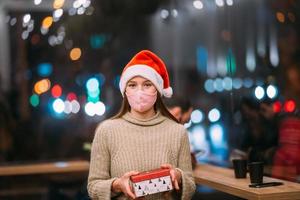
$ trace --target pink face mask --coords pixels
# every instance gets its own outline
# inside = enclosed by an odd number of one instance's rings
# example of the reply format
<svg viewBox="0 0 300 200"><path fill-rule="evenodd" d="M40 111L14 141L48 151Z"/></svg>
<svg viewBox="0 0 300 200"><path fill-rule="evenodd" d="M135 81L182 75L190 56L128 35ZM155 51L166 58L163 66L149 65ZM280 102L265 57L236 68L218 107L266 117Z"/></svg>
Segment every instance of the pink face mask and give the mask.
<svg viewBox="0 0 300 200"><path fill-rule="evenodd" d="M131 94L128 94L126 91L126 95L128 99L129 104L133 110L140 112L144 112L149 110L155 103L157 98L157 91L154 93L149 93L139 90Z"/></svg>

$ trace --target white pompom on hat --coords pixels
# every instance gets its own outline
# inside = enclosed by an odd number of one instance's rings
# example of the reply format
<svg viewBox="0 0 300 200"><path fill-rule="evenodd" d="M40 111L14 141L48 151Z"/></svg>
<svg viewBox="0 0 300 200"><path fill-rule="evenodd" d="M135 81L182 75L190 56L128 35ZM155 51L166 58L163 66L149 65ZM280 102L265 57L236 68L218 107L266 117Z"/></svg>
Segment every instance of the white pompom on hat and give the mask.
<svg viewBox="0 0 300 200"><path fill-rule="evenodd" d="M126 85L129 80L136 76L140 76L145 78L149 80L153 83L160 94L168 98L172 97L173 91L170 86L169 77L167 69L164 63L157 55L152 52L148 50L142 50L134 56L124 68L120 78L119 86L122 94L124 96Z"/></svg>

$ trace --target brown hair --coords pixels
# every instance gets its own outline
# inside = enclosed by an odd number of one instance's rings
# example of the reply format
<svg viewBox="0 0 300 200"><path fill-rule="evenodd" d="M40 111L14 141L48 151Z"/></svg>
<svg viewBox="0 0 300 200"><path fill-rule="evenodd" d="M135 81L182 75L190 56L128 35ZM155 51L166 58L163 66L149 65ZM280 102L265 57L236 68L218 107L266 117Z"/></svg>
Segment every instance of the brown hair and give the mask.
<svg viewBox="0 0 300 200"><path fill-rule="evenodd" d="M164 104L161 97L159 93L157 93L157 99L154 106L155 110L159 110L163 116L164 116L178 123L180 122L168 111L168 110ZM121 107L118 113L112 117L111 118L111 119L115 119L120 118L127 112L130 111L130 106L127 99L126 95L124 93L124 98L123 98Z"/></svg>

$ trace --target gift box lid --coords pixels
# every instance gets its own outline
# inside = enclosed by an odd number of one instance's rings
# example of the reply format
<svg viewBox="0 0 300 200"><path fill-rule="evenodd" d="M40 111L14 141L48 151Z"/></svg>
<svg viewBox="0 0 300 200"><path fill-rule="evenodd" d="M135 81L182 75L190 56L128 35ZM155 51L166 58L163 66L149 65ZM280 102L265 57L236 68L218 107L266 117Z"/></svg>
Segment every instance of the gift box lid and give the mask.
<svg viewBox="0 0 300 200"><path fill-rule="evenodd" d="M156 169L154 170L148 171L139 173L139 174L131 176L131 181L134 183L143 181L151 179L153 179L166 176L170 176L170 169Z"/></svg>

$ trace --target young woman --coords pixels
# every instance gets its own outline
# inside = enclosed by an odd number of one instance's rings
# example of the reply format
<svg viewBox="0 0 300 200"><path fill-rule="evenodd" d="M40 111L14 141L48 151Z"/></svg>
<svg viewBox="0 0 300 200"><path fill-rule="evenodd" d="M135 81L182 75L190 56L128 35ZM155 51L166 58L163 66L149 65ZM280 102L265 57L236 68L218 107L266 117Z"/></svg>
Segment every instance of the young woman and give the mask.
<svg viewBox="0 0 300 200"><path fill-rule="evenodd" d="M130 184L130 176L137 174L140 172L160 168L169 168L174 189L171 193L158 193L144 197L148 200L178 199L187 200L191 199L195 189L195 184L192 175L191 160L188 136L184 127L178 123L176 119L168 112L162 101L162 96L168 97L172 97L172 89L169 84L169 79L167 70L162 60L152 52L147 50L143 50L135 55L125 67L122 73L119 86L123 97L123 101L122 106L118 114L114 117L101 123L96 130L92 146L91 155L90 168L88 180L88 191L91 198L104 200L115 199L136 199Z"/></svg>

